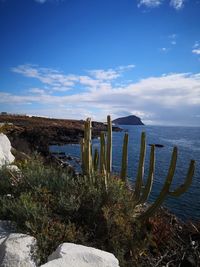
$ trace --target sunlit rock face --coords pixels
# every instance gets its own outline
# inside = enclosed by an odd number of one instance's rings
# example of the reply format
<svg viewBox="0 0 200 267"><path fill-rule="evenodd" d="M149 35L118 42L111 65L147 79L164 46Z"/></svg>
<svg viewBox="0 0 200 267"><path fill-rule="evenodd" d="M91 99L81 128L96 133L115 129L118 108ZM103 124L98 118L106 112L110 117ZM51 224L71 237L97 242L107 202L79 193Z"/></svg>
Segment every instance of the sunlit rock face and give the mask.
<svg viewBox="0 0 200 267"><path fill-rule="evenodd" d="M0 167L1 167L6 164L11 164L15 159L16 158L12 155L11 150L11 144L7 136L2 133L0 133Z"/></svg>
<svg viewBox="0 0 200 267"><path fill-rule="evenodd" d="M7 221L0 221L0 266L3 267L36 267L37 265L36 260L36 250L37 248L36 243L36 239L33 237L25 234L17 233L13 233L14 229L14 228L11 222Z"/></svg>
<svg viewBox="0 0 200 267"><path fill-rule="evenodd" d="M48 263L45 264L40 267L96 267L119 267L119 263L115 256L113 254L97 249L80 245L78 245L71 243L62 243L56 250L56 251L51 254L48 259Z"/></svg>

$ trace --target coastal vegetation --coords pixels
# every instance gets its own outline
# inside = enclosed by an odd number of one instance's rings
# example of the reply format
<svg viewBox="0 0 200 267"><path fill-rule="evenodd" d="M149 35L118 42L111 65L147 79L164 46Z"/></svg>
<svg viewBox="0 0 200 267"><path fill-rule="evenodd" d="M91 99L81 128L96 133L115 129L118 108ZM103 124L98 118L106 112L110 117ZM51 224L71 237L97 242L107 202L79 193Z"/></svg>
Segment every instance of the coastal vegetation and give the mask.
<svg viewBox="0 0 200 267"><path fill-rule="evenodd" d="M127 162L128 134L125 133L124 138L121 171L119 175L112 174L112 123L109 115L107 121L107 132L102 132L100 136L100 150L93 151L92 143L91 120L87 119L84 126L84 137L81 142L82 174L72 175L67 169L57 165L53 162L47 164L44 158L36 154L29 158L15 162L21 171L11 171L5 167L0 170L0 219L14 221L18 231L32 235L38 240L38 253L41 263L45 262L48 256L60 244L64 242L71 242L91 246L111 252L119 259L121 267L138 266L161 266L171 261L171 266L183 266L184 262L189 262L188 258L192 255L194 262L199 264L199 241L200 224L183 224L173 215L160 207L167 196L177 197L186 191L191 183L194 170L194 161L191 161L184 184L173 191L169 191L176 166L177 154L177 147L174 148L166 180L158 197L152 205L146 203L152 187L155 162L155 147L151 146L151 156L148 179L144 186L143 177L146 146L145 133L142 133L139 165L135 185L131 186L127 178Z"/></svg>

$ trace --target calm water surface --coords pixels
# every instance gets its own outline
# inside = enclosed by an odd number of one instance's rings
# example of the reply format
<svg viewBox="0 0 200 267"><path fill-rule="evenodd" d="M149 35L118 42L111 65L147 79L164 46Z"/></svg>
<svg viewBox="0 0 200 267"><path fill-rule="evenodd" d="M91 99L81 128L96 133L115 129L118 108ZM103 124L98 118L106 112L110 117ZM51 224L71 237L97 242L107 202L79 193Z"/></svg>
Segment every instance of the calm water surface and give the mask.
<svg viewBox="0 0 200 267"><path fill-rule="evenodd" d="M129 133L128 172L129 179L134 182L136 175L138 163L140 146L140 136L142 131L146 131L147 140L147 144L154 143L164 144L164 148L156 148L156 165L154 181L152 192L149 201L152 202L159 193L165 180L170 162L171 154L174 146L178 146L178 158L176 171L172 186L172 189L183 183L186 176L189 165L190 159L196 159L196 169L192 185L188 191L178 198L169 197L165 200L164 205L178 216L184 220L192 219L195 220L200 220L200 127L174 127L152 126L122 126L123 129ZM113 171L117 173L120 171L122 147L124 132L113 132ZM53 146L49 150L54 151L64 152L73 156L80 157L80 145L66 145L61 147ZM148 167L150 150L150 146L147 145L145 168L145 180L148 174ZM93 142L94 146L99 147L99 140L95 139Z"/></svg>

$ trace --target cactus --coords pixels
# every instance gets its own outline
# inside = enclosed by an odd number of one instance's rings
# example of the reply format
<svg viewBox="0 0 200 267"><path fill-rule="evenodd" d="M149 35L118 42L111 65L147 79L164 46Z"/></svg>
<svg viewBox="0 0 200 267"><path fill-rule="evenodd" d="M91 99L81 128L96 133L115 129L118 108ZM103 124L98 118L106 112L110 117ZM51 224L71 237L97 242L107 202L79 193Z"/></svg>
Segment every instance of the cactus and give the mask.
<svg viewBox="0 0 200 267"><path fill-rule="evenodd" d="M125 133L124 138L123 146L122 157L121 172L121 175L120 176L123 181L126 181L127 173L127 169L128 153L128 137L129 137L127 133Z"/></svg>
<svg viewBox="0 0 200 267"><path fill-rule="evenodd" d="M99 157L98 149L96 147L95 149L93 162L93 166L94 172L97 172L98 171Z"/></svg>
<svg viewBox="0 0 200 267"><path fill-rule="evenodd" d="M81 165L83 173L87 172L85 170L85 140L83 137L81 140L81 160L82 164Z"/></svg>
<svg viewBox="0 0 200 267"><path fill-rule="evenodd" d="M91 125L91 119L88 118L85 123L84 138L81 142L81 153L83 174L89 175L90 178L94 172L98 172L98 165L99 167L99 171L102 176L105 180L105 185L107 190L108 180L111 174L112 170L112 124L111 117L107 116L108 131L107 134L107 142L105 142L105 134L101 131L100 140L100 157L97 149L95 149L93 161L92 158ZM170 191L170 187L173 179L176 167L178 148L174 147L168 172L165 182L161 191L159 195L152 205L142 214L137 217L141 221L146 220L156 212L166 198L167 196L178 197L186 191L189 187L191 185L195 167L195 161L191 160L187 175L184 183L176 189L174 191ZM141 137L141 144L138 168L134 190L133 196L133 200L135 204L135 207L140 204L144 203L147 201L152 188L154 171L155 167L155 146L151 147L148 177L145 185L143 185L144 167L145 158L146 150L146 137L144 132L142 132ZM121 168L121 172L120 176L122 180L126 182L127 177L128 145L128 135L127 132L124 136L122 159ZM100 159L100 165L99 162L99 157Z"/></svg>
<svg viewBox="0 0 200 267"><path fill-rule="evenodd" d="M194 174L195 166L195 161L193 160L191 160L190 164L186 178L185 183L180 186L180 187L175 190L171 192L168 193L170 194L168 195L177 197L180 196L182 194L188 189L192 182L192 178Z"/></svg>
<svg viewBox="0 0 200 267"><path fill-rule="evenodd" d="M153 178L155 166L155 147L154 144L151 148L150 156L149 171L149 172L146 184L143 190L142 195L140 198L139 203L145 203L147 200L150 194L153 182Z"/></svg>
<svg viewBox="0 0 200 267"><path fill-rule="evenodd" d="M82 165L84 166L83 173L89 175L90 177L93 171L92 168L92 160L91 143L91 119L89 118L85 121L84 136L84 140L82 142Z"/></svg>
<svg viewBox="0 0 200 267"><path fill-rule="evenodd" d="M105 151L105 135L102 131L100 137L100 173L103 174L105 173L106 156Z"/></svg>
<svg viewBox="0 0 200 267"><path fill-rule="evenodd" d="M177 157L178 150L177 147L174 147L171 159L170 168L169 166L168 174L165 181L164 185L159 195L152 205L142 214L139 217L140 220L145 220L147 219L155 213L162 204L168 195L170 195L176 197L177 197L186 192L186 191L189 187L191 183L193 174L194 174L195 164L196 163L192 160L191 160L186 179L184 184L182 185L172 192L170 192L170 187L172 182L176 167Z"/></svg>
<svg viewBox="0 0 200 267"><path fill-rule="evenodd" d="M141 138L141 142L140 155L138 169L136 180L134 194L134 199L136 202L139 201L142 188L143 182L144 169L144 165L146 149L146 136L144 132L142 132Z"/></svg>
<svg viewBox="0 0 200 267"><path fill-rule="evenodd" d="M112 124L111 117L109 114L107 117L107 125L108 129L107 134L107 141L106 158L106 171L108 177L112 171Z"/></svg>

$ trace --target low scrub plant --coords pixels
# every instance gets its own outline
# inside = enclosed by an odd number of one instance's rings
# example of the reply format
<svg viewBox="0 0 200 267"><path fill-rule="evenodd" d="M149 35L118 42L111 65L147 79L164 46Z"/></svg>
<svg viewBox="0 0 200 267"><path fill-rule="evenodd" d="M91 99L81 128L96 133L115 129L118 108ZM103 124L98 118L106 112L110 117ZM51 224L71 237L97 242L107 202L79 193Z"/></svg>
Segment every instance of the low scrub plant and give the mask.
<svg viewBox="0 0 200 267"><path fill-rule="evenodd" d="M0 220L10 220L16 222L17 231L29 234L35 237L38 242L38 254L41 260L41 263L46 261L48 255L54 251L58 245L64 242L72 242L95 247L112 252L120 260L121 266L127 266L136 260L138 254L143 250L144 246L148 239L145 231L135 219L133 215L134 211L134 204L132 192L127 187L124 181L116 177L110 177L106 186L104 176L96 174L90 177L84 176L73 177L60 167L45 165L40 158L35 158L18 165L22 173L12 173L5 168L0 170ZM141 234L146 237L141 239Z"/></svg>

